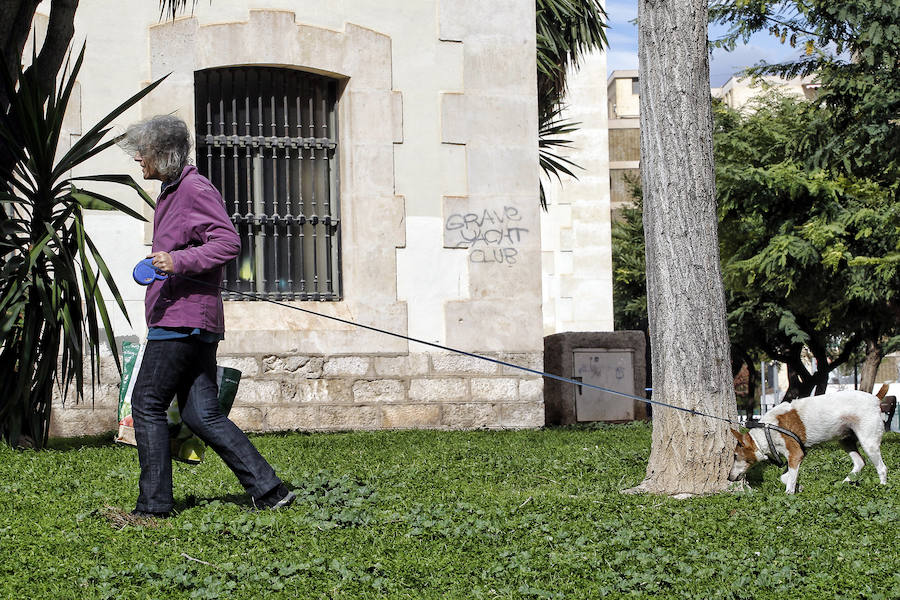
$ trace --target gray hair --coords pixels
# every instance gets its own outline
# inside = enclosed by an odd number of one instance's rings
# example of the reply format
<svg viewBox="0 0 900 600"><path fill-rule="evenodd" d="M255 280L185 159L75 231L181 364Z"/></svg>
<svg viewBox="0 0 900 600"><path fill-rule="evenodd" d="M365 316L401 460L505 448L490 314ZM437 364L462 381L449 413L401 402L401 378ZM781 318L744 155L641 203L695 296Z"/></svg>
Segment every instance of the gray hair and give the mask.
<svg viewBox="0 0 900 600"><path fill-rule="evenodd" d="M117 142L120 147L130 154L139 153L143 159L151 164L166 181L177 179L186 165L190 163L191 138L189 130L183 119L170 115L158 115L129 126Z"/></svg>

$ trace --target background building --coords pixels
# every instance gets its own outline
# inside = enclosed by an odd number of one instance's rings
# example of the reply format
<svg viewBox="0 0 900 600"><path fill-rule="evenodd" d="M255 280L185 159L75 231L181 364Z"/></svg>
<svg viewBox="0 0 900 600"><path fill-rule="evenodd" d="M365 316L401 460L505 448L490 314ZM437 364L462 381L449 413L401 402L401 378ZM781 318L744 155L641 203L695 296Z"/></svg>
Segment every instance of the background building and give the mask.
<svg viewBox="0 0 900 600"><path fill-rule="evenodd" d="M638 70L615 70L607 78L607 87L609 114L609 170L611 197L611 207L614 219L617 210L624 204L632 202L633 198L629 188L628 179L639 182L640 140L639 80Z"/></svg>
<svg viewBox="0 0 900 600"><path fill-rule="evenodd" d="M633 201L626 179L640 181L639 163L640 159L640 131L639 74L637 70L616 70L611 72L607 80L608 130L610 194L610 202L613 219L621 206ZM818 85L813 78L809 77L788 80L775 76L756 78L733 76L721 87L711 88L712 97L720 99L731 108L738 109L748 107L753 99L773 89L786 93L809 99L815 96Z"/></svg>
<svg viewBox="0 0 900 600"><path fill-rule="evenodd" d="M741 109L748 106L752 100L773 89L785 94L791 95L809 100L814 98L820 85L811 77L799 77L788 80L777 76L765 76L756 78L736 76L731 76L722 87L710 89L713 97L721 99L728 107L735 109Z"/></svg>

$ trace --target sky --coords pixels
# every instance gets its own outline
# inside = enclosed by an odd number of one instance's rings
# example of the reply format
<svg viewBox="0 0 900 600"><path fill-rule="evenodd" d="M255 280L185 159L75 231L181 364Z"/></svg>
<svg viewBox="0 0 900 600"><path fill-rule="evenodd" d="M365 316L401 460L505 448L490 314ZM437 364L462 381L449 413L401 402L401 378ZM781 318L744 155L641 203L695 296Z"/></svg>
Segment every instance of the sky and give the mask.
<svg viewBox="0 0 900 600"><path fill-rule="evenodd" d="M717 49L712 56L710 66L711 85L715 87L723 85L729 77L747 67L764 60L768 62L777 62L800 55L801 50L792 48L787 44L782 44L766 32L756 34L746 45L739 45L732 53ZM637 18L637 0L606 0L606 8L609 25L607 32L609 47L607 55L607 67L608 71L638 68L637 24L632 22ZM716 37L727 29L717 26L710 30L710 37Z"/></svg>

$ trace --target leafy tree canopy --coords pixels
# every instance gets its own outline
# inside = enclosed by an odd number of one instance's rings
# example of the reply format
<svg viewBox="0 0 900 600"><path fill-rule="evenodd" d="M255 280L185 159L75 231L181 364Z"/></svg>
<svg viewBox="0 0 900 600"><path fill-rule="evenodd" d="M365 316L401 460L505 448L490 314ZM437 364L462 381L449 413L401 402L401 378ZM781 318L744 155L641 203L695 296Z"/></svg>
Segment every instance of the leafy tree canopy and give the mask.
<svg viewBox="0 0 900 600"><path fill-rule="evenodd" d="M742 113L717 104L715 143L720 250L729 312L729 327L735 373L743 362L752 370L761 355L787 363L793 375L789 395L803 395L824 390L829 372L849 361L862 342L877 350L878 360L897 346L900 278L894 256L900 240L900 211L893 199L896 191L873 180L851 176L839 171L808 167L801 158L798 141L817 119L808 103L772 92L749 111ZM614 225L614 291L617 323L640 324L644 293L639 260L643 249L639 207L625 212L623 221ZM805 358L814 357L816 368L810 369Z"/></svg>
<svg viewBox="0 0 900 600"><path fill-rule="evenodd" d="M877 260L871 265L859 257L886 256L900 241L896 226L898 216L891 189L872 180L850 176L834 170L807 168L799 158L796 142L809 127L816 126L816 115L808 103L772 93L749 113L743 115L720 106L717 133L717 181L720 217L720 238L726 288L729 292L731 333L738 353L762 352L789 365L797 375L796 392L824 391L828 373L847 361L862 340L885 345L896 332L897 270ZM804 349L814 357L817 366L811 373L801 359Z"/></svg>
<svg viewBox="0 0 900 600"><path fill-rule="evenodd" d="M895 0L728 0L714 0L710 7L710 21L731 26L724 36L711 42L713 46L729 49L758 31L767 30L784 42L806 49L803 58L778 64L760 64L748 70L750 74L774 74L789 78L800 75L815 75L822 86L815 116L801 140L801 148L810 166L838 168L847 173L887 183L896 181L900 172L900 64L900 4Z"/></svg>

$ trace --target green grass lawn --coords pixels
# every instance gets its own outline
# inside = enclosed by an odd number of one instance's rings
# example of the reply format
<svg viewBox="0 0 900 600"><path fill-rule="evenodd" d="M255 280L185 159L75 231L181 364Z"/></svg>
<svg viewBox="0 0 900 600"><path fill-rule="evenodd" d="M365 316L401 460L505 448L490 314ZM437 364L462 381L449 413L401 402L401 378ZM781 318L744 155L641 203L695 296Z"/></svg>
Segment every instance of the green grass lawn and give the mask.
<svg viewBox="0 0 900 600"><path fill-rule="evenodd" d="M290 510L254 513L235 478L212 452L201 466L175 465L176 516L157 525L118 528L108 505L130 511L136 501L138 469L135 449L113 446L104 439L56 442L54 450L38 453L0 448L0 598L354 598L853 598L900 598L900 434L887 434L882 444L890 485L881 487L870 464L856 484L840 484L852 463L834 443L814 449L801 469L802 494L786 497L775 466L751 471L752 493L684 500L619 493L642 480L650 445L650 426L636 425L498 432L443 432L427 431L253 436L253 441L299 497Z"/></svg>

